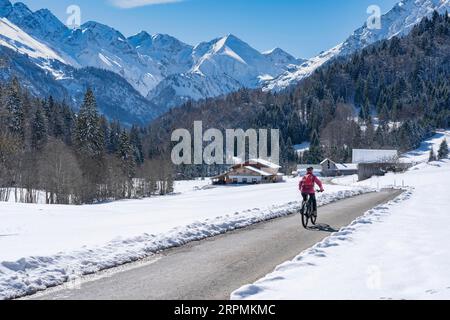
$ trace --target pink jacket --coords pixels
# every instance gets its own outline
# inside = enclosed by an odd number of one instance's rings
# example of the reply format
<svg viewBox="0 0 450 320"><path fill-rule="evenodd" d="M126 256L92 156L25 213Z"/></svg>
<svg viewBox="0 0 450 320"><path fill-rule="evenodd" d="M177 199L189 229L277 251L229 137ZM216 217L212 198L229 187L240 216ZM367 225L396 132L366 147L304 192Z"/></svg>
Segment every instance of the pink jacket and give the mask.
<svg viewBox="0 0 450 320"><path fill-rule="evenodd" d="M317 184L322 192L324 190L323 187L322 183L316 176L311 174L307 174L301 179L299 185L299 189L301 193L311 194L315 194L315 185L313 184ZM312 185L306 185L305 182L306 182L308 178L312 178L314 182ZM313 177L308 177L311 175Z"/></svg>

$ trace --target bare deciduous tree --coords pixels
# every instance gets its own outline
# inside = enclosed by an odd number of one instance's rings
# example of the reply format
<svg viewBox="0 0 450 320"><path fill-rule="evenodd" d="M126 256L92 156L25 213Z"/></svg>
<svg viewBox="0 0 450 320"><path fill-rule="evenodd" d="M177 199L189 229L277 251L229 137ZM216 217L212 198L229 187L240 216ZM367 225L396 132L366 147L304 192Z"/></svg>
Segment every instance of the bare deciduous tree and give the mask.
<svg viewBox="0 0 450 320"><path fill-rule="evenodd" d="M76 158L72 151L62 142L58 140L51 140L46 146L39 158L38 165L40 176L40 185L46 193L46 202L50 204L58 203L59 204L75 204L80 203L80 196L83 186L82 174Z"/></svg>

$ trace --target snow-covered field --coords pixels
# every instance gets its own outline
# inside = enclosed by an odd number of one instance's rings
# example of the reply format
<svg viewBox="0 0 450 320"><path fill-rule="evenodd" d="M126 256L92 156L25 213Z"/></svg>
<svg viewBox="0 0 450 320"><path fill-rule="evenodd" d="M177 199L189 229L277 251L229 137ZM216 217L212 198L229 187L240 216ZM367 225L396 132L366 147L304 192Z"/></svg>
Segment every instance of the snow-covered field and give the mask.
<svg viewBox="0 0 450 320"><path fill-rule="evenodd" d="M286 183L262 185L219 187L208 187L209 181L185 181L175 183L175 195L138 200L120 201L96 205L72 206L32 204L0 203L0 299L10 298L32 293L74 279L79 276L140 259L164 249L212 236L259 222L295 212L300 205L296 179L288 179ZM368 187L326 186L327 192L320 196L319 203L324 204L369 191Z"/></svg>
<svg viewBox="0 0 450 320"><path fill-rule="evenodd" d="M449 236L450 214L450 159L426 164L431 146L436 148L445 137L449 137L450 131L439 134L427 141L417 151L408 153L405 157L418 164L404 174L388 174L384 177L375 178L359 183L353 183L353 177L334 179L335 183L357 186L382 186L405 184L409 190L390 203L374 208L348 226L301 254L292 261L282 264L272 273L254 284L243 287L232 294L232 299L433 299L450 299L450 243Z"/></svg>

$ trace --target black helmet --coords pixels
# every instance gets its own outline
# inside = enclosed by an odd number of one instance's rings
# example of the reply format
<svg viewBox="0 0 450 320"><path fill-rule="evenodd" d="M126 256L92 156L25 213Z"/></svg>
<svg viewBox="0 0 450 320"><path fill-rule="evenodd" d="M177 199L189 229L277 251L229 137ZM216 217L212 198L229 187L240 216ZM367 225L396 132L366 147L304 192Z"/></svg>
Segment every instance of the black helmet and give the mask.
<svg viewBox="0 0 450 320"><path fill-rule="evenodd" d="M308 167L307 170L307 172L311 172L315 169L312 167Z"/></svg>

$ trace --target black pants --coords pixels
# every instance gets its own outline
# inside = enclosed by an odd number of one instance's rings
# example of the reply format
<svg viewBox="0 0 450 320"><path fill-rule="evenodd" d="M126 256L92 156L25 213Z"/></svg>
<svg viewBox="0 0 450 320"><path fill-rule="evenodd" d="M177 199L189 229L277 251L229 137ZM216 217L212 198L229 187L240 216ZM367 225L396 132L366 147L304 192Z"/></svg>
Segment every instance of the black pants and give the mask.
<svg viewBox="0 0 450 320"><path fill-rule="evenodd" d="M313 207L313 211L317 211L317 202L315 194L312 194L302 193L303 201L308 201L308 195L312 201Z"/></svg>

